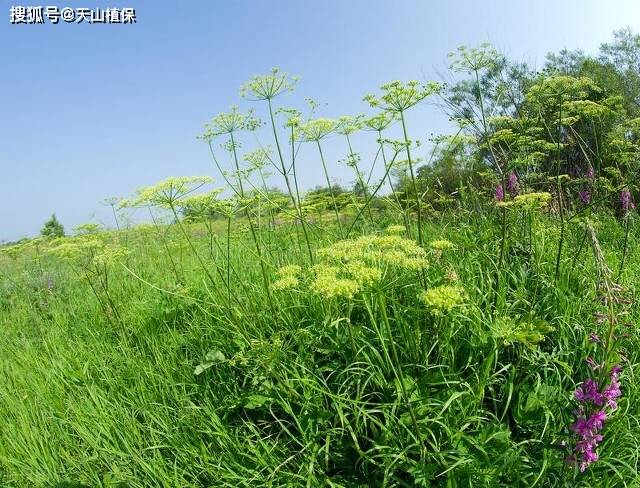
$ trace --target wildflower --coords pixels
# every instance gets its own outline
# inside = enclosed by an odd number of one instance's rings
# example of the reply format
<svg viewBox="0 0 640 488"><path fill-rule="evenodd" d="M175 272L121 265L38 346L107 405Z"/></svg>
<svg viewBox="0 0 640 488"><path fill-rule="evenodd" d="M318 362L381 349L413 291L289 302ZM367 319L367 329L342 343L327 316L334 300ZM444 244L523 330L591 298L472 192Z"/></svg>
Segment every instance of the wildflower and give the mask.
<svg viewBox="0 0 640 488"><path fill-rule="evenodd" d="M186 196L212 181L211 177L203 176L194 176L192 177L170 177L150 187L144 187L136 191L136 197L131 200L126 201L126 205L133 207L152 205L163 207L169 207L175 204L177 200Z"/></svg>
<svg viewBox="0 0 640 488"><path fill-rule="evenodd" d="M509 174L507 184L507 189L509 192L512 198L518 195L519 191L519 182L516 174L513 171Z"/></svg>
<svg viewBox="0 0 640 488"><path fill-rule="evenodd" d="M494 194L495 200L499 202L502 202L504 199L504 190L502 185L498 185L495 189Z"/></svg>
<svg viewBox="0 0 640 488"><path fill-rule="evenodd" d="M631 210L635 209L636 207L632 197L631 192L627 189L623 189L620 194L620 200L623 211L625 215Z"/></svg>
<svg viewBox="0 0 640 488"><path fill-rule="evenodd" d="M345 298L352 298L361 289L357 282L351 279L343 278L339 278L340 269L334 266L320 265L316 265L314 269L316 276L310 287L311 291L325 298L329 299L342 297Z"/></svg>
<svg viewBox="0 0 640 488"><path fill-rule="evenodd" d="M279 68L274 67L268 75L254 75L249 81L242 85L240 91L240 95L244 98L255 101L260 100L270 100L283 93L289 92L293 91L298 80L298 77L290 77L286 72L281 72Z"/></svg>
<svg viewBox="0 0 640 488"><path fill-rule="evenodd" d="M583 204L589 204L591 201L591 194L587 189L583 189L579 191L579 196Z"/></svg>
<svg viewBox="0 0 640 488"><path fill-rule="evenodd" d="M596 450L598 445L603 439L601 432L607 419L607 413L605 409L613 410L617 409L617 399L621 394L619 375L621 371L620 366L616 365L611 368L609 376L609 384L600 391L600 385L592 377L585 380L582 385L577 388L574 394L579 405L575 412L576 420L570 427L576 438L576 442L573 455L567 458L567 462L573 465L578 465L581 472L585 471L589 465L600 459Z"/></svg>
<svg viewBox="0 0 640 488"><path fill-rule="evenodd" d="M299 125L298 130L298 139L307 142L316 142L324 138L338 129L339 125L335 120L323 118L318 118Z"/></svg>
<svg viewBox="0 0 640 488"><path fill-rule="evenodd" d="M383 110L400 114L410 108L417 104L429 96L438 92L443 88L439 83L433 82L422 84L415 80L412 80L406 83L399 81L395 81L387 83L381 86L382 95L379 98L372 95L366 95L363 100L369 103L373 107L381 107Z"/></svg>
<svg viewBox="0 0 640 488"><path fill-rule="evenodd" d="M443 240L437 240L430 242L429 246L433 249L436 250L441 251L455 249L455 246L451 241L442 239Z"/></svg>
<svg viewBox="0 0 640 488"><path fill-rule="evenodd" d="M364 263L359 261L354 261L346 264L346 272L361 286L369 286L380 280L382 276L381 270L373 267L368 266Z"/></svg>
<svg viewBox="0 0 640 488"><path fill-rule="evenodd" d="M508 202L498 202L498 205L503 207L518 208L526 210L532 210L546 206L551 199L551 194L547 192L532 192L534 193L529 193L518 195L512 200Z"/></svg>
<svg viewBox="0 0 640 488"><path fill-rule="evenodd" d="M278 279L272 283L271 288L275 291L281 291L292 288L296 287L299 283L299 279L295 276L291 275L287 275L283 277Z"/></svg>
<svg viewBox="0 0 640 488"><path fill-rule="evenodd" d="M297 276L302 272L302 268L298 265L287 265L282 267L277 270L277 274L279 277L292 276Z"/></svg>
<svg viewBox="0 0 640 488"><path fill-rule="evenodd" d="M257 169L261 169L265 167L271 160L271 156L272 150L268 145L266 148L259 148L253 151L246 154L243 159L249 164L251 168Z"/></svg>
<svg viewBox="0 0 640 488"><path fill-rule="evenodd" d="M361 129L364 123L364 115L360 114L355 116L343 116L338 119L336 131L340 134L345 135L349 135Z"/></svg>
<svg viewBox="0 0 640 488"><path fill-rule="evenodd" d="M386 229L386 233L389 234L403 234L405 231L405 227L402 225L389 225Z"/></svg>
<svg viewBox="0 0 640 488"><path fill-rule="evenodd" d="M458 274L453 269L449 269L446 274L445 277L445 281L449 283L454 283L458 281L459 279Z"/></svg>
<svg viewBox="0 0 640 488"><path fill-rule="evenodd" d="M442 285L437 287L421 292L418 297L435 315L442 315L450 311L457 306L461 305L464 301L466 296L464 289L460 286L456 285Z"/></svg>
<svg viewBox="0 0 640 488"><path fill-rule="evenodd" d="M589 180L593 180L595 175L594 174L594 170L592 166L590 164L587 171L587 177Z"/></svg>
<svg viewBox="0 0 640 488"><path fill-rule="evenodd" d="M262 121L254 116L253 110L249 110L247 114L243 114L239 111L237 106L232 106L230 112L225 112L217 114L209 123L205 124L205 132L199 137L209 142L214 138L226 134L231 134L238 131L243 130L253 131L262 125Z"/></svg>
<svg viewBox="0 0 640 488"><path fill-rule="evenodd" d="M450 67L453 71L462 72L471 72L494 67L499 63L502 57L498 52L487 43L483 43L477 48L469 48L465 46L458 47L456 52L449 53L448 57L452 60Z"/></svg>
<svg viewBox="0 0 640 488"><path fill-rule="evenodd" d="M367 129L376 131L380 132L384 130L394 121L395 117L391 114L387 112L380 112L380 113L362 121Z"/></svg>
<svg viewBox="0 0 640 488"><path fill-rule="evenodd" d="M406 239L397 235L387 235L385 236L363 236L356 239L340 241L328 247L319 250L317 254L320 258L341 264L357 261L365 263L370 266L382 269L388 267L418 270L427 266L426 252L412 240Z"/></svg>

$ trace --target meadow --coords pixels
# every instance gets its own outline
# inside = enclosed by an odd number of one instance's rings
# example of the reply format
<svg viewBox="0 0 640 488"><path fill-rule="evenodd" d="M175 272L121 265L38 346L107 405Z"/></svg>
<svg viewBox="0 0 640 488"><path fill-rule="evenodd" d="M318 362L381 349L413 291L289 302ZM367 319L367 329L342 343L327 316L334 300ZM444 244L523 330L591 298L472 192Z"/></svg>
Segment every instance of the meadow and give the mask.
<svg viewBox="0 0 640 488"><path fill-rule="evenodd" d="M52 224L39 236L0 249L0 487L252 487L256 486L357 487L486 487L505 486L612 487L639 486L640 390L634 379L640 367L637 305L634 299L640 267L635 203L640 125L623 92L631 85L610 81L626 72L603 62L597 70L584 59L581 72L521 73L503 81L510 64L489 46L454 52L451 69L468 77L453 86L413 81L384 83L378 94L364 96L371 114L333 119L315 117L318 104L310 102L311 117L278 105L297 80L276 69L244 84L240 94L257 106L256 112L234 108L211 119L201 136L204 151L210 151L216 187L208 176L174 177L135 191L130 198L108 200L115 218L110 228L87 223L66 237ZM412 138L410 120L426 100L439 100L458 124L458 132L423 143ZM332 165L322 148L332 140L345 141L345 163L354 170L354 189L342 189L331 180ZM298 182L298 150L310 147L326 178L322 188L301 192ZM357 153L351 142L354 134L369 130L372 160ZM268 143L246 153L239 142L255 131ZM500 95L526 77L521 94L507 101ZM133 210L148 215L146 223L133 224L126 216Z"/></svg>

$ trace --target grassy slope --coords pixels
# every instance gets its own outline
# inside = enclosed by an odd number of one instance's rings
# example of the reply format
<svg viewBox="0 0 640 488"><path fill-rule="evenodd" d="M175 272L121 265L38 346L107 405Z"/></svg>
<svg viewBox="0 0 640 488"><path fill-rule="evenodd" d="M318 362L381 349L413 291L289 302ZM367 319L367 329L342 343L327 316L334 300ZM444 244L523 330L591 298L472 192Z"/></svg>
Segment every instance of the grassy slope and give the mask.
<svg viewBox="0 0 640 488"><path fill-rule="evenodd" d="M468 293L467 306L442 317L434 317L414 298L422 287L415 274L389 274L380 292L359 294L350 304L323 301L303 287L273 294L270 310L249 233L235 233L232 248L232 302L219 280L211 286L176 228L168 229L167 239L182 285L178 284L156 230L132 231L125 238L131 252L125 264L141 278L167 292L153 288L116 265L110 272L110 291L122 321L108 320L85 281L75 278L69 266L48 255L35 262L31 253L0 260L0 486L70 486L62 482L77 482L89 486L308 486L533 486L635 486L640 432L637 332L632 327L626 345L631 366L625 367L621 407L607 424L600 452L602 460L576 480L556 447L571 420L571 392L587 373L588 336L594 325L596 271L588 245L572 265L583 232L579 227L571 228L560 280L553 281L557 233L553 225L538 223L534 233L534 254L529 256L526 243L518 244L518 222L495 295L499 229L493 220L474 222L454 217L427 225L427 239L449 238L458 248L432 257L425 278L430 287L456 274ZM555 328L538 347L504 343L494 330L517 317L543 319ZM262 234L271 273L281 264L307 263L290 226ZM605 217L596 229L612 269L617 269L622 231L615 221ZM190 228L206 261L224 262L224 233L208 258L210 243L202 227ZM632 234L630 255L621 282L633 289L640 271L640 260ZM209 351L221 351L227 359L197 377L193 371ZM392 332L399 362L393 362L385 316ZM634 305L625 321L637 324L638 312ZM416 433L406 399L410 402L420 430ZM314 236L314 246L321 247L331 238ZM103 237L125 241L124 234Z"/></svg>

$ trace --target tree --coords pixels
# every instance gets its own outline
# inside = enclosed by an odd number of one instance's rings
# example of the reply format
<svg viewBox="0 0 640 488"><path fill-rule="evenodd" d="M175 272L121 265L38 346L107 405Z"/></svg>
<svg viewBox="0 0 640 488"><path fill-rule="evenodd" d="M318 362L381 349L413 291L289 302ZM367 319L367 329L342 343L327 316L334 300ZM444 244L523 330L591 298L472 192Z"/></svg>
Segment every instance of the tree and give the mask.
<svg viewBox="0 0 640 488"><path fill-rule="evenodd" d="M47 237L64 237L64 228L62 224L58 220L55 214L52 214L51 218L45 222L40 232L42 236Z"/></svg>

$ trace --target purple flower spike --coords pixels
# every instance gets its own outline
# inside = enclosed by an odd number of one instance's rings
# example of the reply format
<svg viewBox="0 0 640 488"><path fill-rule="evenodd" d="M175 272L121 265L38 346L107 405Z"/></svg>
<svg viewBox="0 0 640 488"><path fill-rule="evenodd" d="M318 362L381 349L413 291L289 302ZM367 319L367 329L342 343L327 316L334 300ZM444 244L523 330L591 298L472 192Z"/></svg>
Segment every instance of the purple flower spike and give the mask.
<svg viewBox="0 0 640 488"><path fill-rule="evenodd" d="M607 407L611 412L617 408L616 400L621 394L619 376L622 370L618 364L611 368L609 384L600 392L600 386L594 379L588 378L575 390L575 397L579 404L574 413L576 420L570 427L575 437L575 445L573 454L567 457L565 461L572 466L578 466L581 472L585 471L589 465L595 462L599 459L597 451L598 444L603 440L602 430L607 419ZM587 358L587 362L593 367L595 365L600 368L592 358Z"/></svg>
<svg viewBox="0 0 640 488"><path fill-rule="evenodd" d="M594 171L592 166L590 164L587 171L587 177L589 180L593 180L594 178Z"/></svg>
<svg viewBox="0 0 640 488"><path fill-rule="evenodd" d="M502 185L498 185L495 189L495 191L494 193L496 201L503 201L504 199L504 190Z"/></svg>
<svg viewBox="0 0 640 488"><path fill-rule="evenodd" d="M588 205L591 201L591 193L586 189L584 189L579 191L579 196L583 204Z"/></svg>
<svg viewBox="0 0 640 488"><path fill-rule="evenodd" d="M632 210L636 208L635 204L632 197L631 192L627 189L621 191L620 196L620 200L622 208L625 214Z"/></svg>
<svg viewBox="0 0 640 488"><path fill-rule="evenodd" d="M507 189L512 198L519 194L519 182L516 174L512 171L509 175L507 183Z"/></svg>

